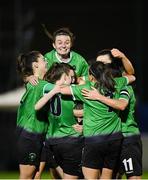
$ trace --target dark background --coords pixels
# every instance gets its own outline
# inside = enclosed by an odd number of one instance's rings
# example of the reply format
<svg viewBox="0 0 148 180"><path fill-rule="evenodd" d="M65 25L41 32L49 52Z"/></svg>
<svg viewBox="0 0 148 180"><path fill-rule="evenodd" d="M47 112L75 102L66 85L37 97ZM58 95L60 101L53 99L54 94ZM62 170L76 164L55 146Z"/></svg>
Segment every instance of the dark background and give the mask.
<svg viewBox="0 0 148 180"><path fill-rule="evenodd" d="M147 67L148 63L147 58L147 31L148 33L147 24L147 11L146 0L90 0L86 1L62 0L59 1L55 0L8 0L10 1L2 0L0 2L0 74L0 93L3 93L21 86L21 82L16 73L16 58L19 53L34 50L38 50L44 53L51 50L52 48L48 38L43 31L41 24L45 24L47 28L51 33L60 27L69 27L76 37L73 49L85 57L87 61L96 56L97 51L106 48L117 48L126 54L131 61L136 71L136 94L137 100L136 117L139 123L141 132L146 134L148 131L148 87L146 82L147 74ZM17 155L15 145L16 140L15 137L16 112L4 111L0 110L0 170L13 170L17 169Z"/></svg>

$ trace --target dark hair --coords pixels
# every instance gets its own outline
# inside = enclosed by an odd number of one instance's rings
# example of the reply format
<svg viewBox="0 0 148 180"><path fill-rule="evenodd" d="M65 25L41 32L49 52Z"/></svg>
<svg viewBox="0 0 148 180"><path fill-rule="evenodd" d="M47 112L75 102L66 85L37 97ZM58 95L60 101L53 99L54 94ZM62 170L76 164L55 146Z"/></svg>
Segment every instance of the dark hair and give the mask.
<svg viewBox="0 0 148 180"><path fill-rule="evenodd" d="M33 75L33 71L32 64L33 62L37 62L39 60L37 60L39 56L41 53L38 51L31 51L31 52L20 54L17 59L16 66L18 72L22 77L23 78L30 75Z"/></svg>
<svg viewBox="0 0 148 180"><path fill-rule="evenodd" d="M113 56L111 52L111 49L104 49L102 50L97 53L97 58L99 56L108 55L111 61L111 63L106 64L107 66L111 68L113 77L118 77L122 76L123 66L121 62L120 58L116 57Z"/></svg>
<svg viewBox="0 0 148 180"><path fill-rule="evenodd" d="M58 62L54 63L53 64L50 68L45 75L44 79L49 82L54 83L61 78L62 74L65 73L68 75L68 74L70 70L70 68L67 64L63 63L56 63Z"/></svg>
<svg viewBox="0 0 148 180"><path fill-rule="evenodd" d="M44 29L45 34L49 37L50 40L52 40L52 42L55 42L56 36L61 35L65 35L70 37L72 45L73 45L74 40L75 38L73 34L68 27L64 27L60 28L53 32L53 34L48 31L44 24L42 24L42 25Z"/></svg>
<svg viewBox="0 0 148 180"><path fill-rule="evenodd" d="M78 100L76 100L75 103L74 109L80 110L83 109L83 102Z"/></svg>
<svg viewBox="0 0 148 180"><path fill-rule="evenodd" d="M61 28L57 30L53 33L53 42L55 42L56 36L63 35L69 36L71 40L72 44L73 44L74 39L74 35L73 34L69 29L70 28L64 27L62 28Z"/></svg>
<svg viewBox="0 0 148 180"><path fill-rule="evenodd" d="M99 87L99 91L102 92L102 89L104 93L111 91L109 92L114 92L115 90L115 84L110 68L107 67L104 63L100 62L95 62L93 63L92 63L89 69L89 74L93 75L97 81L96 86L98 89Z"/></svg>

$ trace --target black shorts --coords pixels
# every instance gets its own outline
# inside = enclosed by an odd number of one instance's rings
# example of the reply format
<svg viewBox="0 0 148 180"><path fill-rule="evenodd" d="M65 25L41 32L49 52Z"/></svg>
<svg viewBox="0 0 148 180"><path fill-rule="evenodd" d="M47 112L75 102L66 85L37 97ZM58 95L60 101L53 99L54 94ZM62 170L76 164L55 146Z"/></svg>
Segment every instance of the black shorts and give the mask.
<svg viewBox="0 0 148 180"><path fill-rule="evenodd" d="M71 175L78 176L80 176L82 172L81 169L81 163L82 153L83 143L73 143L75 144L67 143L58 143L60 144L52 145L53 152L56 160L56 161L61 167L62 168L64 173Z"/></svg>
<svg viewBox="0 0 148 180"><path fill-rule="evenodd" d="M83 153L82 162L82 166L95 169L101 169L103 168L114 169L114 168L116 165L117 161L117 157L119 156L121 145L121 140L114 140L110 141L101 143L91 143L85 144Z"/></svg>
<svg viewBox="0 0 148 180"><path fill-rule="evenodd" d="M125 138L123 142L122 147L120 159L121 159L121 164L120 173L125 172L125 173L128 178L134 176L141 176L142 174L142 142L140 138L136 137L136 141L135 138L133 142L131 140L129 143L129 138Z"/></svg>
<svg viewBox="0 0 148 180"><path fill-rule="evenodd" d="M43 143L42 139L34 139L33 137L33 139L29 137L21 136L18 139L17 145L18 155L18 160L19 164L28 165L33 165L37 167L39 166L40 161L40 157L43 144Z"/></svg>
<svg viewBox="0 0 148 180"><path fill-rule="evenodd" d="M52 152L51 146L52 145L50 145L45 141L42 151L41 160L42 162L46 162L48 168L54 168L58 167L58 165L54 157L53 150Z"/></svg>
<svg viewBox="0 0 148 180"><path fill-rule="evenodd" d="M43 142L43 146L41 151L40 162L46 162L47 160L47 155L45 146L45 142Z"/></svg>

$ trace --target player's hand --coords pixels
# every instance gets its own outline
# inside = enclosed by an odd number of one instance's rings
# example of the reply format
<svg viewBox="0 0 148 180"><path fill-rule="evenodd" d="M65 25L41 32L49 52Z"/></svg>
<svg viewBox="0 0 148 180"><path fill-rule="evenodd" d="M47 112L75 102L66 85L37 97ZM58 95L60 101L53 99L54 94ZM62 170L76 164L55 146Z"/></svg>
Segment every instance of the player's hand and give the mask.
<svg viewBox="0 0 148 180"><path fill-rule="evenodd" d="M40 82L38 82L38 77L33 75L32 75L28 77L27 76L27 81L33 85L35 86L36 85Z"/></svg>
<svg viewBox="0 0 148 180"><path fill-rule="evenodd" d="M121 59L125 57L124 53L123 53L119 50L115 48L114 47L111 51L111 52L114 57L121 58Z"/></svg>
<svg viewBox="0 0 148 180"><path fill-rule="evenodd" d="M86 99L94 100L98 99L97 98L100 94L97 89L96 90L93 86L92 88L91 86L92 90L84 89L81 90L82 94Z"/></svg>
<svg viewBox="0 0 148 180"><path fill-rule="evenodd" d="M75 128L73 129L79 133L82 133L83 129L83 126L78 124L75 124L71 127Z"/></svg>

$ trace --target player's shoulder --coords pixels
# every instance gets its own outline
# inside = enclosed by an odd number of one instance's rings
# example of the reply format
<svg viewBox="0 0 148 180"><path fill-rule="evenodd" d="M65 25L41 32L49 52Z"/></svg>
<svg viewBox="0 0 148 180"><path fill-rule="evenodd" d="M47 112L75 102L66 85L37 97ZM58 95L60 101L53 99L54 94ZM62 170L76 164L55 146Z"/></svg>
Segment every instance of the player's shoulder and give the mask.
<svg viewBox="0 0 148 180"><path fill-rule="evenodd" d="M115 77L114 80L116 85L121 84L127 85L128 83L128 78L126 76L122 76L120 77Z"/></svg>
<svg viewBox="0 0 148 180"><path fill-rule="evenodd" d="M71 53L72 53L72 57L78 58L83 61L84 60L85 60L83 56L84 55L82 55L77 52L72 50Z"/></svg>
<svg viewBox="0 0 148 180"><path fill-rule="evenodd" d="M55 50L54 49L50 51L45 53L44 56L45 57L47 58L55 54Z"/></svg>
<svg viewBox="0 0 148 180"><path fill-rule="evenodd" d="M44 80L40 79L39 78L38 83L37 85L32 85L32 84L28 82L26 85L26 89L29 91L41 88L43 88L48 82Z"/></svg>

